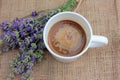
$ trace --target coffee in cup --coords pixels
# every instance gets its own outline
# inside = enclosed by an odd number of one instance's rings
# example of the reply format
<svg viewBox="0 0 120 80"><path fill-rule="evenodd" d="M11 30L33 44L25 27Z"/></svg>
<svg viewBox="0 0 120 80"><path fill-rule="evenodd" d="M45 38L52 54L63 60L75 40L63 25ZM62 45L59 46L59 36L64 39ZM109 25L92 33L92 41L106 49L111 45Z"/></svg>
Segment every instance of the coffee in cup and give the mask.
<svg viewBox="0 0 120 80"><path fill-rule="evenodd" d="M71 20L63 20L56 22L52 27L49 32L48 35L48 43L51 49L56 53L63 56L73 56L80 53L84 48L87 40L86 38L86 34L85 31L79 23L78 25L78 23Z"/></svg>

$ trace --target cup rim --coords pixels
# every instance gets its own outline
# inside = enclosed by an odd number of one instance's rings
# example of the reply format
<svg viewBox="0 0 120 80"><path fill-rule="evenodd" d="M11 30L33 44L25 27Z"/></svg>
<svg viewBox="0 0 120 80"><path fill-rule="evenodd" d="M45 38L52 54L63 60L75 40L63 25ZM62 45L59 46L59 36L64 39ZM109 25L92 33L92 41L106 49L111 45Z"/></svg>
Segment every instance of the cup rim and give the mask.
<svg viewBox="0 0 120 80"><path fill-rule="evenodd" d="M67 60L72 59L73 59L77 58L85 53L89 47L92 40L92 34L93 36L92 28L90 24L87 19L80 14L79 14L75 12L65 11L67 12L62 12L58 13L50 18L46 24L43 32L43 38L45 45L47 49L50 53L51 54L56 57ZM90 39L88 43L86 48L84 49L79 53L75 55L71 56L63 56L56 53L50 48L48 43L47 43L46 39L45 35L46 37L47 26L49 26L49 24L51 21L51 20L60 15L62 15L63 14L70 14L75 15L82 18L86 23L88 26L91 32L90 33Z"/></svg>

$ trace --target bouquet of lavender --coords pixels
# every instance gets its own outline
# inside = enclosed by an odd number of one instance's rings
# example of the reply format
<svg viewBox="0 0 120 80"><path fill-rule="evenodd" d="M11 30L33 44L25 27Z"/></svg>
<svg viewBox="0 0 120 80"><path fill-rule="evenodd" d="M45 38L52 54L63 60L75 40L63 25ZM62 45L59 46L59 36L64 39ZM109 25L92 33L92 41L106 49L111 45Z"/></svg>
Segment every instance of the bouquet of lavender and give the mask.
<svg viewBox="0 0 120 80"><path fill-rule="evenodd" d="M76 0L69 0L61 6L56 9L54 9L45 14L41 16L38 16L38 13L36 11L32 12L32 17L19 19L17 18L11 22L5 21L0 25L2 30L2 33L0 37L1 50L1 54L2 54L7 51L11 49L17 49L19 50L19 54L17 56L13 61L10 66L11 66L12 70L8 79L6 80L12 80L15 76L16 75L21 75L21 79L19 80L28 80L30 75L32 71L33 66L39 61L41 61L43 57L44 51L45 46L43 42L43 30L46 23L52 16L60 12L66 11L70 11L75 7L77 3Z"/></svg>

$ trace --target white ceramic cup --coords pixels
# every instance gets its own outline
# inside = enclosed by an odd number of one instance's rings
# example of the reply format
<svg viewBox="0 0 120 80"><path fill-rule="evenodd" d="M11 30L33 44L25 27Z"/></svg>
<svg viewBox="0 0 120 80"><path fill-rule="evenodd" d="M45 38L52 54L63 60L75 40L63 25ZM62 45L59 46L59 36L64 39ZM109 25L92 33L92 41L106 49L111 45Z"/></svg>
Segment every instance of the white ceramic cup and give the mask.
<svg viewBox="0 0 120 80"><path fill-rule="evenodd" d="M87 20L86 18L85 18L81 15L77 13L73 12L62 12L60 13L59 13L50 18L46 24L44 29L43 36L44 42L46 47L51 54L58 60L62 62L70 62L75 60L85 53L88 49L88 48L99 47L104 46L108 44L108 39L106 37L97 35L93 35L92 29L90 24ZM73 56L67 56L69 57L63 56L62 56L56 53L49 47L48 40L48 35L49 31L53 25L57 22L61 21L62 20L71 20L75 22L76 22L82 26L86 33L87 38L87 42L84 48L80 53Z"/></svg>

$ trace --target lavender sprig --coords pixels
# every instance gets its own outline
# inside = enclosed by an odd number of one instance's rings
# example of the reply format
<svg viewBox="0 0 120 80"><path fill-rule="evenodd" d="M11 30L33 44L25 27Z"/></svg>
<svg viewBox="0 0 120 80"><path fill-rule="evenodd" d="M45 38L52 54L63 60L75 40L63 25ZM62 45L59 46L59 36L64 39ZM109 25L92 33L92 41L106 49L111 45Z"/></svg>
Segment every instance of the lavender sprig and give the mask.
<svg viewBox="0 0 120 80"><path fill-rule="evenodd" d="M71 11L76 5L76 0L68 0L67 2L58 8L53 10L46 14L41 17L34 17L38 15L38 13L36 12L32 12L32 18L26 18L20 19L16 18L12 23L10 23L6 21L1 24L1 28L3 32L2 36L1 34L1 38L0 43L4 45L2 48L2 52L8 51L9 49L13 49L17 48L19 49L19 53L15 59L13 61L11 65L12 71L11 76L10 74L9 80L13 79L15 75L21 75L21 80L27 80L29 77L32 71L33 66L39 61L41 61L43 57L44 51L43 53L43 48L44 50L45 46L43 42L43 30L46 23L52 16L60 12L67 11Z"/></svg>

